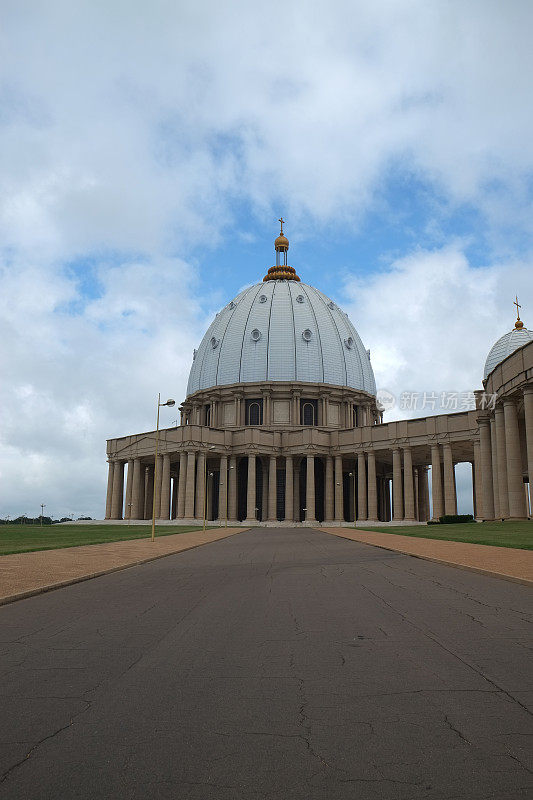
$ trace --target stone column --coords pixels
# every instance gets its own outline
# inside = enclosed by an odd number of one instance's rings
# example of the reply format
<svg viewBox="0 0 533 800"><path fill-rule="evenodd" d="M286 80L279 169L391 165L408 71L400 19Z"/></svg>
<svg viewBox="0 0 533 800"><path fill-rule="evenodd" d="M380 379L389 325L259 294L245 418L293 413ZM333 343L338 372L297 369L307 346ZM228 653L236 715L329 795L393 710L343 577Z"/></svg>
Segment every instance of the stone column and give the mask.
<svg viewBox="0 0 533 800"><path fill-rule="evenodd" d="M335 483L335 522L342 522L344 514L343 503L343 485L342 462L342 456L336 454L335 459L334 479Z"/></svg>
<svg viewBox="0 0 533 800"><path fill-rule="evenodd" d="M116 461L114 466L113 475L113 487L112 504L111 519L117 520L122 519L123 505L124 464L124 461Z"/></svg>
<svg viewBox="0 0 533 800"><path fill-rule="evenodd" d="M226 520L228 513L228 459L226 455L221 455L220 460L219 487L219 501L218 516L219 520Z"/></svg>
<svg viewBox="0 0 533 800"><path fill-rule="evenodd" d="M248 455L248 472L247 495L247 508L246 523L255 525L257 521L255 507L256 509L256 456L255 453Z"/></svg>
<svg viewBox="0 0 533 800"><path fill-rule="evenodd" d="M196 487L195 510L195 519L203 521L205 510L205 493L206 471L206 456L205 452L201 451L198 454L196 476Z"/></svg>
<svg viewBox="0 0 533 800"><path fill-rule="evenodd" d="M480 431L480 437L479 444L474 442L474 466L475 472L477 516L485 520L490 520L494 519L494 499L493 490L492 457L491 435L490 422L488 418L483 417L478 420Z"/></svg>
<svg viewBox="0 0 533 800"><path fill-rule="evenodd" d="M403 451L404 467L404 517L406 521L411 522L416 521L415 514L415 508L414 487L413 474L412 453L410 448L406 447Z"/></svg>
<svg viewBox="0 0 533 800"><path fill-rule="evenodd" d="M314 456L307 455L306 485L306 507L305 520L308 522L315 522L315 484L314 461Z"/></svg>
<svg viewBox="0 0 533 800"><path fill-rule="evenodd" d="M393 450L393 520L398 521L403 520L402 482L401 451L397 448Z"/></svg>
<svg viewBox="0 0 533 800"><path fill-rule="evenodd" d="M129 459L127 463L126 490L125 496L124 515L124 519L131 519L132 501L133 469L133 459Z"/></svg>
<svg viewBox="0 0 533 800"><path fill-rule="evenodd" d="M494 415L490 419L491 449L491 462L492 468L493 490L494 512L494 519L501 519L499 499L498 467L497 448L496 422Z"/></svg>
<svg viewBox="0 0 533 800"><path fill-rule="evenodd" d="M195 515L195 471L196 453L190 450L187 454L186 487L185 494L185 509L184 513L186 519L193 519Z"/></svg>
<svg viewBox="0 0 533 800"><path fill-rule="evenodd" d="M181 450L180 455L179 469L178 486L177 517L177 518L182 520L185 516L185 502L186 492L187 470L187 453Z"/></svg>
<svg viewBox="0 0 533 800"><path fill-rule="evenodd" d="M503 403L504 409L505 434L507 463L508 492L509 504L509 517L515 519L523 519L527 517L523 484L522 462L516 402L514 398L506 398Z"/></svg>
<svg viewBox="0 0 533 800"><path fill-rule="evenodd" d="M418 518L420 522L425 522L429 519L428 508L429 497L428 474L427 467L418 467Z"/></svg>
<svg viewBox="0 0 533 800"><path fill-rule="evenodd" d="M530 501L533 501L533 386L526 386L524 389L524 411L527 455L528 477L529 485Z"/></svg>
<svg viewBox="0 0 533 800"><path fill-rule="evenodd" d="M162 519L169 519L170 517L170 470L170 454L164 454L162 461L161 488L160 509L159 517Z"/></svg>
<svg viewBox="0 0 533 800"><path fill-rule="evenodd" d="M160 516L161 506L161 488L162 480L163 460L162 456L158 455L157 460L157 468L154 473L154 482L155 504L155 517L157 520Z"/></svg>
<svg viewBox="0 0 533 800"><path fill-rule="evenodd" d="M363 452L359 452L357 460L357 472L358 492L357 515L357 520L366 520L368 515L367 510L367 487L365 455Z"/></svg>
<svg viewBox="0 0 533 800"><path fill-rule="evenodd" d="M153 505L154 479L153 466L150 465L145 468L145 508L144 519L152 519Z"/></svg>
<svg viewBox="0 0 533 800"><path fill-rule="evenodd" d="M294 466L294 518L296 522L300 522L300 467L301 461L295 468Z"/></svg>
<svg viewBox="0 0 533 800"><path fill-rule="evenodd" d="M507 472L506 435L503 405L498 405L495 410L496 437L497 441L498 482L499 494L499 504L500 518L509 518L509 504Z"/></svg>
<svg viewBox="0 0 533 800"><path fill-rule="evenodd" d="M268 492L268 521L276 521L277 517L277 463L276 456L271 455L269 459L269 469Z"/></svg>
<svg viewBox="0 0 533 800"><path fill-rule="evenodd" d="M440 450L440 446L437 444L431 446L432 472L432 493L433 507L432 520L438 520L444 514L444 510L442 484L442 468Z"/></svg>
<svg viewBox="0 0 533 800"><path fill-rule="evenodd" d="M106 506L105 519L110 519L112 514L113 483L114 461L110 460L108 462L108 481L107 485Z"/></svg>
<svg viewBox="0 0 533 800"><path fill-rule="evenodd" d="M261 521L266 521L268 516L268 480L267 457L261 458L262 474L261 506ZM259 502L256 502L256 506L259 507Z"/></svg>
<svg viewBox="0 0 533 800"><path fill-rule="evenodd" d="M293 456L286 456L285 463L285 521L289 522L294 520L294 486L293 463Z"/></svg>
<svg viewBox="0 0 533 800"><path fill-rule="evenodd" d="M138 519L144 519L145 499L145 467L141 461L139 472L140 472L139 487L139 495L138 506L139 512ZM134 473L134 480L135 478L135 471Z"/></svg>
<svg viewBox="0 0 533 800"><path fill-rule="evenodd" d="M450 443L443 443L443 462L444 484L444 506L446 515L454 515L456 511L455 485L453 460L452 455L452 449Z"/></svg>
<svg viewBox="0 0 533 800"><path fill-rule="evenodd" d="M237 521L237 461L236 456L230 456L228 475L228 489L229 493L228 502L228 518L233 521Z"/></svg>
<svg viewBox="0 0 533 800"><path fill-rule="evenodd" d="M375 451L369 451L367 456L368 462L367 476L368 484L368 521L378 521L378 506L376 472Z"/></svg>
<svg viewBox="0 0 533 800"><path fill-rule="evenodd" d="M142 465L140 459L136 458L133 463L132 497L131 518L136 519L144 519L144 510L141 504L141 485L144 485L143 477L144 478Z"/></svg>
<svg viewBox="0 0 533 800"><path fill-rule="evenodd" d="M334 519L335 492L334 481L333 458L330 456L326 456L325 481L325 520L331 523Z"/></svg>

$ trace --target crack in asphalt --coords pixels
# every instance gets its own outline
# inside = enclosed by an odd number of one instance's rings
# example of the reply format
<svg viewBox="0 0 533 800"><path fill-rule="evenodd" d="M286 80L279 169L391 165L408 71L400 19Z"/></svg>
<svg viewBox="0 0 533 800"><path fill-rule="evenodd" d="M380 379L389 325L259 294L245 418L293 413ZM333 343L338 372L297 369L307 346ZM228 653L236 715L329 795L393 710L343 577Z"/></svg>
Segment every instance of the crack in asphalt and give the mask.
<svg viewBox="0 0 533 800"><path fill-rule="evenodd" d="M434 633L424 629L415 623L401 611L397 609L380 595L363 584L360 584L365 590L378 599L395 613L401 617L401 619L432 641L457 660L497 689L522 708L531 717L532 713L529 708L498 683L465 659L460 656L444 644Z"/></svg>
<svg viewBox="0 0 533 800"><path fill-rule="evenodd" d="M77 717L87 712L91 705L90 701L83 700L86 704L85 708L81 709L70 717L69 722L36 742L28 751L22 759L12 765L0 775L0 783L3 783L13 771L26 762L43 743L54 738L62 732L72 726Z"/></svg>

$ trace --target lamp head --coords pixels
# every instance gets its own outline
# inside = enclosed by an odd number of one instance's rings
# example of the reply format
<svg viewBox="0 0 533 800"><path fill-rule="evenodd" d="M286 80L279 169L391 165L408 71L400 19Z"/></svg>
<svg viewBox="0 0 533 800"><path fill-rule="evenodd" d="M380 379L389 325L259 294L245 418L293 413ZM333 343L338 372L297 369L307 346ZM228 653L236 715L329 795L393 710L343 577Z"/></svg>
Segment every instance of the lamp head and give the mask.
<svg viewBox="0 0 533 800"><path fill-rule="evenodd" d="M171 407L175 405L175 401L173 399L169 399L162 405L165 405Z"/></svg>

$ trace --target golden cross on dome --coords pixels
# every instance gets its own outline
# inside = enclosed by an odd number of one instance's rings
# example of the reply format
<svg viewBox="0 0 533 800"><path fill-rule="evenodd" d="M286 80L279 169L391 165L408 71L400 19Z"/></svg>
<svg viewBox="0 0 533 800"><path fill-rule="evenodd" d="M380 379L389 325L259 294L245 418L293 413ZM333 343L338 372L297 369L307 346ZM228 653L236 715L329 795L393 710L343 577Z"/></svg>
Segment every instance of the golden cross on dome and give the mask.
<svg viewBox="0 0 533 800"><path fill-rule="evenodd" d="M281 226L280 235L283 235L283 225L285 221L282 216L278 221L280 222Z"/></svg>
<svg viewBox="0 0 533 800"><path fill-rule="evenodd" d="M519 321L520 317L519 314L519 310L521 307L522 306L518 303L518 299L516 294L515 299L515 300L513 304L516 305L517 309L517 318Z"/></svg>

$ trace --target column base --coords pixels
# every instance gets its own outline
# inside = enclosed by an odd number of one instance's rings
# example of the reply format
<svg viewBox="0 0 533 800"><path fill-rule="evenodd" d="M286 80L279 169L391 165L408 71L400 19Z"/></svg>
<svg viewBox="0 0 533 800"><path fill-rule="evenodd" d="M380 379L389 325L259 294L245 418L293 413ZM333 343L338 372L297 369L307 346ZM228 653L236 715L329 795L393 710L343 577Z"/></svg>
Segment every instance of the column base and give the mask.
<svg viewBox="0 0 533 800"><path fill-rule="evenodd" d="M367 525L373 525L371 526L382 524L379 520L375 519L366 519L368 520L364 520L364 524Z"/></svg>
<svg viewBox="0 0 533 800"><path fill-rule="evenodd" d="M257 519L253 518L251 519L247 519L243 520L242 524L245 525L251 526L255 526L257 525L259 521Z"/></svg>

